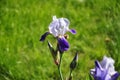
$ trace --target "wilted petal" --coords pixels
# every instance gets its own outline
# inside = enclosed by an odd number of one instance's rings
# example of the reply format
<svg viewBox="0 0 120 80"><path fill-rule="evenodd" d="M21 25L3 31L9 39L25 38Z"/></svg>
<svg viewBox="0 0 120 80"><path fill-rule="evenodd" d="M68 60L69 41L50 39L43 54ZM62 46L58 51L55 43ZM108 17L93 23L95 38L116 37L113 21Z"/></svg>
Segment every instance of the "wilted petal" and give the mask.
<svg viewBox="0 0 120 80"><path fill-rule="evenodd" d="M76 34L76 30L72 29L68 30L73 34Z"/></svg>
<svg viewBox="0 0 120 80"><path fill-rule="evenodd" d="M45 33L41 36L40 41L44 41L47 35L51 33L47 32Z"/></svg>
<svg viewBox="0 0 120 80"><path fill-rule="evenodd" d="M59 49L61 52L66 51L69 49L69 44L67 40L63 37L62 38L58 38L58 41Z"/></svg>

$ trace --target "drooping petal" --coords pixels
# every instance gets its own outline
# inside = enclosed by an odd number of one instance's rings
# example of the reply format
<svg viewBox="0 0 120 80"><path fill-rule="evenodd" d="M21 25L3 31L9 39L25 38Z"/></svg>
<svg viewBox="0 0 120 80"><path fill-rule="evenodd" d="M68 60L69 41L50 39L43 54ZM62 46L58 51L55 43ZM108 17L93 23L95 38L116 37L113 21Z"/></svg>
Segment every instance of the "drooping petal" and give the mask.
<svg viewBox="0 0 120 80"><path fill-rule="evenodd" d="M73 34L76 34L76 30L72 29L68 30Z"/></svg>
<svg viewBox="0 0 120 80"><path fill-rule="evenodd" d="M40 41L44 41L48 34L51 34L48 32L46 32L41 36Z"/></svg>
<svg viewBox="0 0 120 80"><path fill-rule="evenodd" d="M115 73L111 78L111 80L117 80L117 79L120 75L119 73Z"/></svg>
<svg viewBox="0 0 120 80"><path fill-rule="evenodd" d="M108 71L105 76L104 76L102 80L111 80L111 77L108 73Z"/></svg>
<svg viewBox="0 0 120 80"><path fill-rule="evenodd" d="M63 37L62 38L58 38L58 40L59 50L62 52L67 51L69 48L69 44L67 40Z"/></svg>

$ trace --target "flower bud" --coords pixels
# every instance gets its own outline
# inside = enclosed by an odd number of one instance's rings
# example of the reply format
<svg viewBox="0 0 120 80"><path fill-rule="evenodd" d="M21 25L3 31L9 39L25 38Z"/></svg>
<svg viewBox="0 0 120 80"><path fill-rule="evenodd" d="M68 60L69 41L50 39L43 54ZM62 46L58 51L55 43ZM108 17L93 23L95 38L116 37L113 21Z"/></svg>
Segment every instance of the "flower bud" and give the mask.
<svg viewBox="0 0 120 80"><path fill-rule="evenodd" d="M72 70L75 69L75 68L77 64L78 58L78 54L77 52L73 59L70 65L70 69Z"/></svg>
<svg viewBox="0 0 120 80"><path fill-rule="evenodd" d="M48 46L52 55L53 58L56 65L59 65L59 53L57 51L56 52L52 46L52 45L48 40Z"/></svg>

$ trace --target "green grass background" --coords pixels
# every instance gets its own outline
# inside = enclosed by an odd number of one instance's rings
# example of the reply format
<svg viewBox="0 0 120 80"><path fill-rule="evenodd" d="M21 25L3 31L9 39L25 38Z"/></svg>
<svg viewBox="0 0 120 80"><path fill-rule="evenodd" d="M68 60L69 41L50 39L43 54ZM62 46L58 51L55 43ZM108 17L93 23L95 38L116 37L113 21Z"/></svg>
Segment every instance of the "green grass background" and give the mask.
<svg viewBox="0 0 120 80"><path fill-rule="evenodd" d="M120 72L120 0L0 0L0 80L60 80L56 77L59 77L56 65L54 63L51 55L47 45L47 40L49 40L55 47L55 40L52 36L48 36L46 41L42 43L42 42L39 41L40 37L44 32L48 30L49 25L52 20L52 16L56 15L58 18L61 17L65 17L69 19L70 21L70 28L72 28L76 29L77 33L76 35L72 35L71 33L66 33L70 35L68 40L70 44L70 48L69 51L65 52L63 58L62 67L62 71L64 76L64 80L69 74L69 64L74 56L76 51L79 52L79 58L77 67L73 72L73 80L90 80L89 77L89 72L91 68L94 68L94 60L102 60L102 59L104 55L111 56L115 61L115 67L116 71Z"/></svg>

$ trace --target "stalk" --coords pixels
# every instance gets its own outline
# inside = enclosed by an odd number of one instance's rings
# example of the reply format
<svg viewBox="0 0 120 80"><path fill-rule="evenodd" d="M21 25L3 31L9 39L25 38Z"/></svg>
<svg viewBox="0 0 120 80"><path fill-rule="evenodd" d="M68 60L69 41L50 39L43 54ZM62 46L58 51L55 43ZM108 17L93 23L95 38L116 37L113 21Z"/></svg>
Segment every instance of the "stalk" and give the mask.
<svg viewBox="0 0 120 80"><path fill-rule="evenodd" d="M60 80L63 80L63 78L61 70L61 66L62 54L60 52L60 62L58 66L58 71L60 76Z"/></svg>

